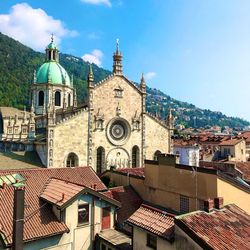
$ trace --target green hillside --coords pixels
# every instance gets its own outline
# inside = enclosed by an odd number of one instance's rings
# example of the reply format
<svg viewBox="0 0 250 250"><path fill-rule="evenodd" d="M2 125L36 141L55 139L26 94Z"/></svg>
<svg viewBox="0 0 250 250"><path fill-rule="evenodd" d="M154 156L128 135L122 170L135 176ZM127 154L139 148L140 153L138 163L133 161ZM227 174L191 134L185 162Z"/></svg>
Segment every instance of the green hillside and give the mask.
<svg viewBox="0 0 250 250"><path fill-rule="evenodd" d="M33 79L34 70L38 68L44 61L44 54L35 51L29 48L9 37L0 33L0 106L13 106L19 108L23 108L23 106L28 106L29 98L29 87ZM187 126L204 127L208 125L210 126L214 125L234 127L242 127L250 125L250 123L244 120L237 118L228 117L219 112L212 112L214 111L200 109L191 104L176 100L156 89L147 88L147 110L154 114L159 114L163 119L166 115L166 112L170 107L174 109L174 113L177 117L177 123L181 123ZM60 54L60 63L67 71L69 75L73 74L74 78L74 86L77 88L78 102L83 102L86 96L86 82L88 70L88 63L84 62L81 58L65 54ZM112 73L93 64L93 70L96 83Z"/></svg>

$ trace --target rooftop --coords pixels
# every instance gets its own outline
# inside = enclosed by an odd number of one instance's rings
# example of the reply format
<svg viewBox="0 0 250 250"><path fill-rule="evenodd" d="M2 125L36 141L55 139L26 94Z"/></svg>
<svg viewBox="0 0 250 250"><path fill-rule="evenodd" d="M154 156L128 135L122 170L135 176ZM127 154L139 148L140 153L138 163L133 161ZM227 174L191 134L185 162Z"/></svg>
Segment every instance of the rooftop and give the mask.
<svg viewBox="0 0 250 250"><path fill-rule="evenodd" d="M220 210L215 210L209 213L202 211L195 212L188 214L175 217L175 223L198 244L205 249L215 249L219 250L226 249L250 249L250 216L244 211L235 205L231 204L226 206Z"/></svg>
<svg viewBox="0 0 250 250"><path fill-rule="evenodd" d="M109 191L105 192L105 194L121 203L121 207L117 212L117 217L118 223L122 225L125 230L130 231L130 228L126 227L124 228L124 222L139 208L142 203L142 199L141 198L135 191L131 186L129 186L123 187L122 186L118 187L110 188Z"/></svg>
<svg viewBox="0 0 250 250"><path fill-rule="evenodd" d="M51 203L56 205L61 206L63 205L73 197L79 193L84 187L71 183L70 182L52 178L46 183L44 188L39 197Z"/></svg>
<svg viewBox="0 0 250 250"><path fill-rule="evenodd" d="M173 239L174 233L174 215L170 214L163 210L144 204L142 204L138 210L127 220L128 224L130 224L136 226L163 238L164 238L170 241Z"/></svg>
<svg viewBox="0 0 250 250"><path fill-rule="evenodd" d="M51 183L50 188L54 186L56 181L50 181L50 179L61 179L62 182L70 182L73 184L86 187L96 186L96 191L101 191L107 189L95 173L91 167L78 167L76 168L68 168L40 169L6 170L0 170L0 176L10 174L19 173L26 179L25 190L25 212L24 235L24 241L28 241L46 237L57 234L62 234L68 230L67 226L63 223L58 221L52 211L50 204L42 201L39 196L44 190L44 185L47 183ZM0 231L5 236L7 245L12 243L12 229L13 205L14 189L10 186L0 190L0 199L5 202L0 202ZM53 196L51 199L56 197Z"/></svg>
<svg viewBox="0 0 250 250"><path fill-rule="evenodd" d="M233 138L235 139L230 139L222 141L219 145L220 146L234 146L241 142L243 139L241 138Z"/></svg>
<svg viewBox="0 0 250 250"><path fill-rule="evenodd" d="M123 233L120 232L113 229L105 229L107 230L103 230L97 235L101 238L108 242L113 246L115 247L115 249L121 250L125 250L132 249L131 244L131 240L128 236Z"/></svg>
<svg viewBox="0 0 250 250"><path fill-rule="evenodd" d="M145 178L145 168L124 168L120 169L117 169L112 171L124 174L128 174L132 176L142 177Z"/></svg>

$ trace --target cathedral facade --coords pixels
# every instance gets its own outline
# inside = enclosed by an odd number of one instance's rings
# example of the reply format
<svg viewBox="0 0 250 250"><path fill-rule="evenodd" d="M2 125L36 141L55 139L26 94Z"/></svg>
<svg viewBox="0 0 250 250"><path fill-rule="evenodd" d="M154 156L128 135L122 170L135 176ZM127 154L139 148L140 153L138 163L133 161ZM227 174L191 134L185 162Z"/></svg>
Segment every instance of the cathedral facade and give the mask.
<svg viewBox="0 0 250 250"><path fill-rule="evenodd" d="M73 83L65 69L59 63L59 52L52 39L51 43L46 47L46 58L45 62L34 75L34 80L31 86L31 112L26 115L35 121L35 132L30 140L28 131L26 136L16 140L7 133L11 131L8 124L14 124L14 118L10 115L1 116L2 130L1 138L2 148L6 148L7 144L11 151L12 144L26 142L32 143L34 149L38 154L44 166L49 167L59 167L92 166L99 174L110 168L144 167L144 159L154 160L159 153L172 153L171 135L173 130L173 118L170 112L165 122L146 112L146 85L143 74L139 85L134 84L123 75L122 58L118 45L113 56L113 74L99 82L95 83L91 65L88 74L88 94L87 105L77 105L76 94ZM27 126L31 122L27 119Z"/></svg>

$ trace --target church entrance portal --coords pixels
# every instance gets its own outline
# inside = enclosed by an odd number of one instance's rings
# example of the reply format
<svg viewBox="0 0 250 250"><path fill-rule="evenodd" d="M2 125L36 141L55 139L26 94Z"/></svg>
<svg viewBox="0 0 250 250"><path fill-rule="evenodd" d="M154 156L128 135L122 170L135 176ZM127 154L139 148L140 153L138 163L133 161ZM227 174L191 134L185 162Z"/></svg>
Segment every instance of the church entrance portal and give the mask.
<svg viewBox="0 0 250 250"><path fill-rule="evenodd" d="M125 149L121 148L117 148L110 150L108 154L107 155L107 164L108 168L112 167L121 168L125 168L130 167L130 158L128 153Z"/></svg>

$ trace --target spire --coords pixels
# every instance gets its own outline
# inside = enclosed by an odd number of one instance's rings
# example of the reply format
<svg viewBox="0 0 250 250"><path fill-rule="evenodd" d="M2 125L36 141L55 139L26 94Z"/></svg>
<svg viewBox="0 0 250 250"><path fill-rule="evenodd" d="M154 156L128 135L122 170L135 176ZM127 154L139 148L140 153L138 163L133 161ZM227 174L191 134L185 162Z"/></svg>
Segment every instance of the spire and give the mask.
<svg viewBox="0 0 250 250"><path fill-rule="evenodd" d="M169 128L172 129L174 128L174 117L172 113L172 109L170 107L169 112L169 113L166 120L166 123Z"/></svg>
<svg viewBox="0 0 250 250"><path fill-rule="evenodd" d="M94 85L94 77L93 73L92 66L93 65L89 64L89 68L88 81L88 87L93 87Z"/></svg>
<svg viewBox="0 0 250 250"><path fill-rule="evenodd" d="M116 42L116 51L113 56L113 74L119 75L123 75L122 62L122 55L120 51L119 50L119 39L117 39Z"/></svg>
<svg viewBox="0 0 250 250"><path fill-rule="evenodd" d="M141 91L146 93L146 85L144 77L144 74L142 73L140 84L140 87Z"/></svg>
<svg viewBox="0 0 250 250"><path fill-rule="evenodd" d="M34 70L33 79L33 83L36 83L37 81L36 70Z"/></svg>

